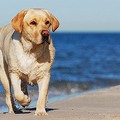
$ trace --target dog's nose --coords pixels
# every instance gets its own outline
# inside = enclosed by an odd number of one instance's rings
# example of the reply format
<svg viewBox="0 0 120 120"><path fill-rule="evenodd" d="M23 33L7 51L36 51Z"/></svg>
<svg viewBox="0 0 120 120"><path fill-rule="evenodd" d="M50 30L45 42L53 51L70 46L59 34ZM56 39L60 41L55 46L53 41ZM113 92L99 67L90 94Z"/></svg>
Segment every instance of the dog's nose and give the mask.
<svg viewBox="0 0 120 120"><path fill-rule="evenodd" d="M43 35L41 36L49 36L50 34L51 33L47 30L43 30L41 34Z"/></svg>
<svg viewBox="0 0 120 120"><path fill-rule="evenodd" d="M42 36L43 43L46 42L49 44L50 44L49 39L50 32L48 30L44 30L41 32Z"/></svg>

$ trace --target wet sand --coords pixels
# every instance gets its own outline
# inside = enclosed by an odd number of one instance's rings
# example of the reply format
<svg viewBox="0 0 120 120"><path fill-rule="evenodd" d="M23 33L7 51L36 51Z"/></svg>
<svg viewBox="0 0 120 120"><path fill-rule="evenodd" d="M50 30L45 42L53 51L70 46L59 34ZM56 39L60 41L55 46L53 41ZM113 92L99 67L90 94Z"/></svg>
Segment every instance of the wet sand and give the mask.
<svg viewBox="0 0 120 120"><path fill-rule="evenodd" d="M74 97L67 99L54 102L50 103L47 104L47 110L48 116L34 116L35 108L28 108L30 109L23 112L25 113L16 114L12 114L4 113L6 114L1 113L0 116L0 120L120 120L120 86L115 86L117 87L113 87L106 89L94 92L88 92L76 97Z"/></svg>

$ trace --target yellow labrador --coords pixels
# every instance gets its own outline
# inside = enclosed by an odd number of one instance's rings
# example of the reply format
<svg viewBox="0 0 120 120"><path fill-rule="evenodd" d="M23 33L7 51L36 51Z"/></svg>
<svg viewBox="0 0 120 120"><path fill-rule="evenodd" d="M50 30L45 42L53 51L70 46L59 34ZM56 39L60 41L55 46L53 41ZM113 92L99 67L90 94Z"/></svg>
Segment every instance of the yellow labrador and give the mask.
<svg viewBox="0 0 120 120"><path fill-rule="evenodd" d="M14 111L13 104L11 99L11 95L10 84L11 83L13 87L15 99L23 106L28 106L30 103L30 98L28 95L27 88L26 88L28 83L29 84L33 85L38 84L39 89L39 93L38 100L37 102L35 115L45 115L47 114L45 108L48 89L50 78L50 70L54 60L54 55L55 50L50 35L50 28L52 25L52 29L53 33L59 26L59 22L58 21L48 10L44 9L40 9L34 8L36 9L31 9L25 10L19 13L12 19L11 24L8 25L4 27L0 30L0 78L2 82L4 88L6 92L6 102L8 106L9 110L9 112L13 112Z"/></svg>

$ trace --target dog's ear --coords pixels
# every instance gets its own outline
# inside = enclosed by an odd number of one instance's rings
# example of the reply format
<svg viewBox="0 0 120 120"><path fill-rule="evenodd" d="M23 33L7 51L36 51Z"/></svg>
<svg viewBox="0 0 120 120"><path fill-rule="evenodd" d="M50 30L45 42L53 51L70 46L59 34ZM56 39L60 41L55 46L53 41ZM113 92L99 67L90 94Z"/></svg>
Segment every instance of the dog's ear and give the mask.
<svg viewBox="0 0 120 120"><path fill-rule="evenodd" d="M44 11L49 15L50 15L50 16L52 20L51 24L52 26L52 30L53 32L58 28L60 23L59 22L56 17L55 17L46 9L41 9Z"/></svg>
<svg viewBox="0 0 120 120"><path fill-rule="evenodd" d="M52 20L52 31L54 32L59 26L59 21L52 15L51 14Z"/></svg>
<svg viewBox="0 0 120 120"><path fill-rule="evenodd" d="M23 10L25 11L22 11L15 16L11 21L12 26L15 30L16 31L20 33L22 32L23 22L24 17L26 14L28 10Z"/></svg>

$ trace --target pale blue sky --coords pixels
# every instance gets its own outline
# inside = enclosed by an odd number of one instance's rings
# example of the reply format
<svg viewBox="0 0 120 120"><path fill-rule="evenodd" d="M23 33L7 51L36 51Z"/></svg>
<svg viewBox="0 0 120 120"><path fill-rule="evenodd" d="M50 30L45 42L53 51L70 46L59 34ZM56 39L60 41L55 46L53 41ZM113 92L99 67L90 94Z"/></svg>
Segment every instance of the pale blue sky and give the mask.
<svg viewBox="0 0 120 120"><path fill-rule="evenodd" d="M1 0L0 3L0 26L3 26L9 23L12 18L20 11L24 9L31 8L46 8L49 10L57 17L61 24L58 30L59 31L103 31L120 31L120 0Z"/></svg>

